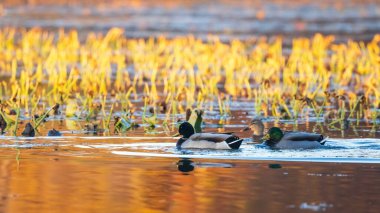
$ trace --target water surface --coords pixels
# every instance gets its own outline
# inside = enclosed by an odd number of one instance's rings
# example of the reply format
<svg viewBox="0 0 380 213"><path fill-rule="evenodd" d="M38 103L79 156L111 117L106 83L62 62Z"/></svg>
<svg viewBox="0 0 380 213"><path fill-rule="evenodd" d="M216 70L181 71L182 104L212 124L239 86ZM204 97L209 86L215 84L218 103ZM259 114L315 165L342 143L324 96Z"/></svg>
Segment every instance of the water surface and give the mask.
<svg viewBox="0 0 380 213"><path fill-rule="evenodd" d="M369 212L377 212L379 208L380 164L318 163L265 161L164 158L137 157L113 155L101 150L89 151L73 147L46 146L44 147L19 149L20 155L16 149L0 148L0 197L0 212L56 212L132 212L208 212L218 210L218 212L319 212L348 212L352 211Z"/></svg>

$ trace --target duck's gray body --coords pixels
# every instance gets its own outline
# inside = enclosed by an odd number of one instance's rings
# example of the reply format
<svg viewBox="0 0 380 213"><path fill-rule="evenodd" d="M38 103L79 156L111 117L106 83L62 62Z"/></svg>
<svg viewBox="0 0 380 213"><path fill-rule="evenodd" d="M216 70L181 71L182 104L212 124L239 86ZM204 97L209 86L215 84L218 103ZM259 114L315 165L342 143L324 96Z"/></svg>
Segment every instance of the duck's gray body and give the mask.
<svg viewBox="0 0 380 213"><path fill-rule="evenodd" d="M192 125L188 122L183 122L179 127L179 134L184 136L178 140L176 146L179 149L183 148L202 149L238 149L240 146L243 140L236 136L230 133L196 133Z"/></svg>
<svg viewBox="0 0 380 213"><path fill-rule="evenodd" d="M181 148L190 149L231 149L225 141L221 142L212 142L205 140L200 140L196 141L189 139L182 143L183 144L179 147Z"/></svg>
<svg viewBox="0 0 380 213"><path fill-rule="evenodd" d="M225 149L223 150L230 149L238 149L242 143L243 139L239 139L239 137L229 134L207 133L196 133L187 138L180 138L177 143L176 146L177 148L194 149Z"/></svg>
<svg viewBox="0 0 380 213"><path fill-rule="evenodd" d="M276 149L310 149L321 148L327 140L323 135L314 133L295 131L283 131L277 127L273 127L268 130L268 133L261 139L264 140L263 144ZM253 142L255 137L260 137L264 135L264 124L260 118L254 118L250 123L250 125L246 128L244 130L250 129L253 133Z"/></svg>
<svg viewBox="0 0 380 213"><path fill-rule="evenodd" d="M272 145L266 142L264 143L269 145L273 148L282 149L310 149L321 148L324 144L327 139L322 136L324 135L314 133L302 132L284 132L284 136L282 137L280 141Z"/></svg>

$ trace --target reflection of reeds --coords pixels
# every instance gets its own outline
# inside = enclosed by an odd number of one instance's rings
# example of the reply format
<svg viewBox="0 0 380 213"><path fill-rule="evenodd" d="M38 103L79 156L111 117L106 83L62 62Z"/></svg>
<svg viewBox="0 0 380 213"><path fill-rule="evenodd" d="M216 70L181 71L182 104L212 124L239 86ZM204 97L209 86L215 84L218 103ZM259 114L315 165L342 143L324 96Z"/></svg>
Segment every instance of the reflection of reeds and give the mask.
<svg viewBox="0 0 380 213"><path fill-rule="evenodd" d="M377 115L376 108L380 103L380 49L379 45L380 35L375 36L372 41L367 44L352 41L336 44L333 36L316 35L311 39L302 38L294 39L291 51L284 53L281 38L269 42L265 39L259 39L253 43L234 40L229 43L221 43L217 37L212 37L207 41L202 41L191 36L168 39L163 37L146 39L126 39L121 29L113 28L105 35L90 33L85 41L81 42L75 30L67 32L63 30L56 34L47 32L37 28L29 30L18 30L11 28L0 29L0 71L5 77L1 81L0 92L2 99L20 99L20 105L16 108L32 114L38 109L40 102L48 104L59 103L66 107L66 116L77 116L81 107L87 121L97 116L99 109L95 103L101 103L104 121L103 128L108 128L112 113L105 113L105 99L111 97L116 106L121 105L123 109L133 108L132 99L138 100L140 91L144 92L144 110L150 105L154 110L154 114L150 120L144 112L143 121L153 127L156 123L156 112L163 99L168 109L165 113L175 116L188 107L195 107L213 109L217 100L221 116L230 114L229 101L243 98L254 101L256 114L296 120L302 117L306 105L318 118L327 111L328 99L336 99L337 105L331 104L337 111L337 119L374 119ZM336 90L334 98L324 91ZM6 120L8 116L5 112L1 112Z"/></svg>

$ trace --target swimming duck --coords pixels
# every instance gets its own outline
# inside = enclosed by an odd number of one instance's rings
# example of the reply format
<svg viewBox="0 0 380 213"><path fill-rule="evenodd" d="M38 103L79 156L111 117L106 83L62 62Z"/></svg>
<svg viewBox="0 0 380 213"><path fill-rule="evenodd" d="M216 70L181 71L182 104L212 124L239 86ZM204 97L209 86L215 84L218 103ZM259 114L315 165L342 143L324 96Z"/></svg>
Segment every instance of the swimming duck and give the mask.
<svg viewBox="0 0 380 213"><path fill-rule="evenodd" d="M253 132L253 136L260 136L260 137L264 136L264 125L261 119L259 118L255 118L253 119L252 119L248 127L245 128L241 131L245 131L250 130Z"/></svg>
<svg viewBox="0 0 380 213"><path fill-rule="evenodd" d="M272 148L287 149L306 149L319 148L324 145L327 139L323 135L314 133L294 131L283 131L277 127L273 127L269 129L267 134L264 136L264 126L262 120L257 118L252 120L250 124L247 128L253 130L253 136L263 136L261 140L265 143L264 144Z"/></svg>
<svg viewBox="0 0 380 213"><path fill-rule="evenodd" d="M194 127L188 122L183 122L179 127L179 134L184 136L178 140L176 146L179 149L184 148L207 149L238 149L240 146L243 140L236 136L231 134L211 133L195 133Z"/></svg>
<svg viewBox="0 0 380 213"><path fill-rule="evenodd" d="M262 139L264 144L272 148L285 149L311 149L318 148L322 147L325 143L327 139L323 135L314 133L304 132L283 132L279 127L273 127L268 130L268 132Z"/></svg>

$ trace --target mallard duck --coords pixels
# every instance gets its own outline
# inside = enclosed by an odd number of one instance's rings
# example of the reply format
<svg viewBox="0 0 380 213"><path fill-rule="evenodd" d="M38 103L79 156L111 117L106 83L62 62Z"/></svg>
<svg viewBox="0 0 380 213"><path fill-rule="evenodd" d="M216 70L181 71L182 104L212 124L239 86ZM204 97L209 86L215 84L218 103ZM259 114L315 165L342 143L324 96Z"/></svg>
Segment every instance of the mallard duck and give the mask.
<svg viewBox="0 0 380 213"><path fill-rule="evenodd" d="M238 149L240 146L243 140L238 137L234 135L225 133L226 134L216 133L195 133L194 127L188 122L183 122L179 127L179 135L184 136L178 140L176 146L179 149L184 148L207 149Z"/></svg>
<svg viewBox="0 0 380 213"><path fill-rule="evenodd" d="M272 148L285 149L311 149L318 148L322 147L325 143L327 139L323 135L314 133L304 132L283 132L279 127L273 127L268 130L268 132L262 139L264 144Z"/></svg>
<svg viewBox="0 0 380 213"><path fill-rule="evenodd" d="M251 130L253 132L253 136L258 136L262 137L264 134L264 125L261 119L259 118L255 118L253 119L252 119L250 123L247 127L242 130L243 131Z"/></svg>
<svg viewBox="0 0 380 213"><path fill-rule="evenodd" d="M318 148L325 144L327 138L320 134L306 132L290 131L283 131L277 127L273 127L269 129L267 134L264 136L264 125L261 119L256 118L251 121L250 126L243 130L250 129L253 133L252 137L259 136L263 136L261 140L268 146L273 148L286 149L295 149L302 148L307 149L314 148Z"/></svg>

